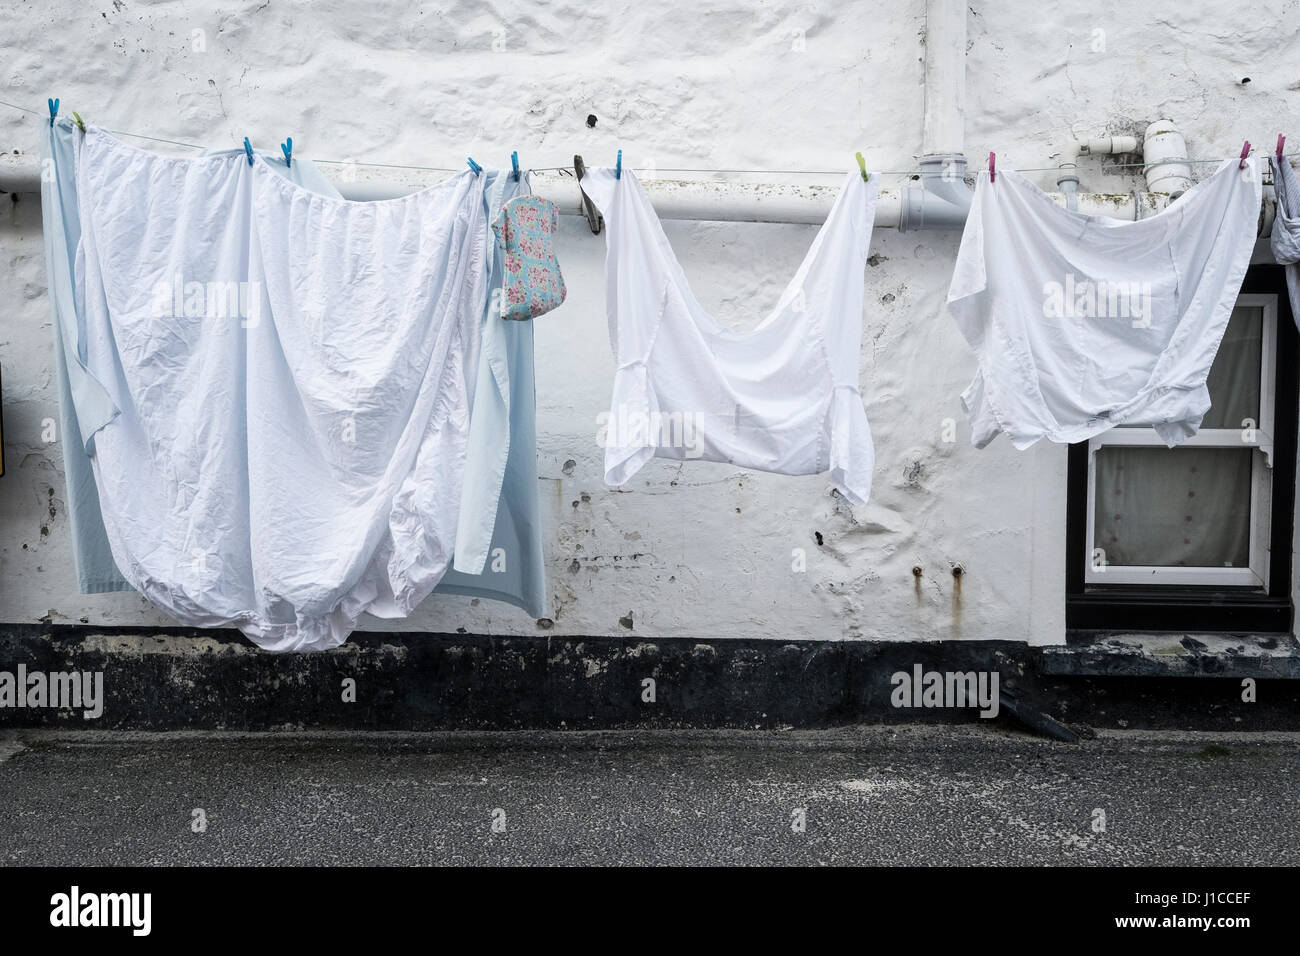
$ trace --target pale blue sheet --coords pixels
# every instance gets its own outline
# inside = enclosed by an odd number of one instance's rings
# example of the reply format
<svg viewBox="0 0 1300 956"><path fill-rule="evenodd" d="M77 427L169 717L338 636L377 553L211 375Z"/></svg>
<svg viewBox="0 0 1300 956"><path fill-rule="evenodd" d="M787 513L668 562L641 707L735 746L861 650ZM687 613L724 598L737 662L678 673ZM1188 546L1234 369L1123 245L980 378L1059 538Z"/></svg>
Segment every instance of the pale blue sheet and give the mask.
<svg viewBox="0 0 1300 956"><path fill-rule="evenodd" d="M499 316L499 302L490 295L484 311L482 342L471 421L465 483L454 567L446 573L434 593L452 593L505 601L538 618L547 616L547 599L541 536L535 429L536 409L532 321L506 321ZM484 169L489 243L494 252L488 291L501 289L504 263L490 226L503 204L516 196L531 193L526 173L517 183L510 173ZM490 520L496 499L494 523Z"/></svg>
<svg viewBox="0 0 1300 956"><path fill-rule="evenodd" d="M100 593L132 589L116 568L105 531L91 466L84 439L118 414L115 406L100 384L87 372L77 346L81 339L79 314L74 301L73 269L80 232L74 169L73 137L76 131L69 119L62 119L42 129L42 216L60 407L58 439L63 448L67 496L65 508L69 516L79 586L82 593Z"/></svg>

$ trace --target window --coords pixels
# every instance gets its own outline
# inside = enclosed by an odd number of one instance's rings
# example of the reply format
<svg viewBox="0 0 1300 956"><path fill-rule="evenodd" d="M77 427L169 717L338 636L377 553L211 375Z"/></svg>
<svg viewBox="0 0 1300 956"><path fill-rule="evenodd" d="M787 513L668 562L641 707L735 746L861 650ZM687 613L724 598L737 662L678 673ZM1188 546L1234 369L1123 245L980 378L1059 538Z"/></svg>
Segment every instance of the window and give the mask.
<svg viewBox="0 0 1300 956"><path fill-rule="evenodd" d="M1245 294L1239 297L1207 382L1213 404L1196 436L1171 451L1149 426L1118 427L1089 441L1088 519L1089 555L1085 578L1088 583L1175 584L1247 586L1266 590L1271 480L1277 297Z"/></svg>
<svg viewBox="0 0 1300 956"><path fill-rule="evenodd" d="M1290 568L1294 490L1297 392L1295 370L1277 357L1295 354L1296 337L1280 266L1255 266L1250 270L1208 379L1212 405L1195 437L1170 450L1149 426L1120 426L1070 448L1067 545L1067 628L1086 629L1290 631L1291 623Z"/></svg>

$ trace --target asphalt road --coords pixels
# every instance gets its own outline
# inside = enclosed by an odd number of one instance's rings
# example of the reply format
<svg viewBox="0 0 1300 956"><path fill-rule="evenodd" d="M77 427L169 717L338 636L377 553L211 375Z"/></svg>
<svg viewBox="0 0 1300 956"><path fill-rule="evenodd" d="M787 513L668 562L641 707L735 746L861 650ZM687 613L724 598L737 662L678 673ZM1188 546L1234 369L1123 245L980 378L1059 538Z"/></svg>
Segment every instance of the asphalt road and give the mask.
<svg viewBox="0 0 1300 956"><path fill-rule="evenodd" d="M420 735L19 732L0 738L0 862L6 865L309 864L825 864L1294 865L1300 863L1300 734L1106 733L1078 744L1063 744L984 726L868 727L824 731L444 733Z"/></svg>

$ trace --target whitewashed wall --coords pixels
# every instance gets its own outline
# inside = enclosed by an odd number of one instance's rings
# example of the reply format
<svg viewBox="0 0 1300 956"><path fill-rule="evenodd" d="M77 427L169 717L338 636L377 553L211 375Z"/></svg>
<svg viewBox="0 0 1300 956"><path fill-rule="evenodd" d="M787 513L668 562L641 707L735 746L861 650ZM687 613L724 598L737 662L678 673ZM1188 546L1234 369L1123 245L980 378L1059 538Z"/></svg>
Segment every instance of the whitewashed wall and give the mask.
<svg viewBox="0 0 1300 956"><path fill-rule="evenodd" d="M107 128L208 145L274 144L291 134L299 156L458 168L466 155L501 166L515 148L529 167L564 165L578 152L592 165L610 165L619 146L630 166L843 171L860 148L873 169L910 170L920 149L924 0L891 3L710 0L606 3L468 0L438 3L254 0L172 2L8 3L0 30L0 99L43 110L47 95ZM957 237L877 230L868 275L861 381L879 455L872 503L856 510L831 496L828 480L763 475L717 464L651 462L624 491L604 488L595 417L607 407L612 373L601 285L604 245L579 218L565 217L559 248L571 300L537 324L539 438L553 624L496 604L435 596L400 628L481 633L856 639L1012 639L1051 644L1063 640L1065 448L1043 445L1019 454L1003 439L976 452L957 401L975 364L943 307ZM1048 167L1071 135L1136 131L1162 116L1180 123L1194 157L1236 153L1245 137L1267 149L1287 121L1300 119L1300 2L1269 0L1244 6L1219 0L1081 3L973 0L969 14L967 154L974 159L995 148L1004 167ZM8 473L0 482L0 620L162 625L168 620L134 594L80 596L75 585L59 447L41 441L41 421L57 414L37 198L0 197L0 344ZM777 298L816 230L794 225L672 223L667 230L701 301L729 325L751 325ZM0 106L0 152L36 153L39 119ZM1134 183L1084 163L1084 191L1127 191ZM807 550L807 571L791 572L794 548ZM943 441L947 418L958 422L956 443ZM958 588L950 570L956 562L967 570ZM1031 174L1050 189L1054 175Z"/></svg>

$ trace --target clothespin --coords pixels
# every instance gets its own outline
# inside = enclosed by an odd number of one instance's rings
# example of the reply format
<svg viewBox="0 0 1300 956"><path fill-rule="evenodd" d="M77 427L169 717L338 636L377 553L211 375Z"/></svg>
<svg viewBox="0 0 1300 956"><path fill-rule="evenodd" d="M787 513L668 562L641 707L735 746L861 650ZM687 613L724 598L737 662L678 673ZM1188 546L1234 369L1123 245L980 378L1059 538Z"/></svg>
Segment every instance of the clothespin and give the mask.
<svg viewBox="0 0 1300 956"><path fill-rule="evenodd" d="M50 119L50 127L53 127L58 111L60 103L60 100L56 98L48 98L47 101L49 109Z"/></svg>
<svg viewBox="0 0 1300 956"><path fill-rule="evenodd" d="M286 162L286 167L291 167L291 157L293 146L293 142L291 137L288 137L285 142L280 145Z"/></svg>
<svg viewBox="0 0 1300 956"><path fill-rule="evenodd" d="M585 215L592 233L599 234L603 227L603 218L596 206L581 187L581 180L586 176L586 168L581 155L574 155L574 170L575 176L579 183L583 214Z"/></svg>
<svg viewBox="0 0 1300 956"><path fill-rule="evenodd" d="M996 155L994 152L990 152L988 162L990 179L990 183L995 182L996 172Z"/></svg>
<svg viewBox="0 0 1300 956"><path fill-rule="evenodd" d="M254 162L254 157L252 148L248 137L245 137L243 143L249 166L251 167Z"/></svg>
<svg viewBox="0 0 1300 956"><path fill-rule="evenodd" d="M520 179L520 171L518 159L518 151L513 151L511 157L513 172L513 178L517 183Z"/></svg>
<svg viewBox="0 0 1300 956"><path fill-rule="evenodd" d="M616 179L622 180L621 179L622 152L621 148L617 153L616 166Z"/></svg>
<svg viewBox="0 0 1300 956"><path fill-rule="evenodd" d="M866 169L865 161L861 152L857 152L855 155L856 160L861 172L862 178L864 182L869 181L869 176Z"/></svg>
<svg viewBox="0 0 1300 956"><path fill-rule="evenodd" d="M482 173L482 167L471 158L467 156L467 163L476 175Z"/></svg>
<svg viewBox="0 0 1300 956"><path fill-rule="evenodd" d="M77 112L74 110L72 114L74 123L83 134L87 131L84 122Z"/></svg>
<svg viewBox="0 0 1300 956"><path fill-rule="evenodd" d="M1283 160L1283 153L1286 136L1279 134L1276 147L1276 157L1279 163Z"/></svg>
<svg viewBox="0 0 1300 956"><path fill-rule="evenodd" d="M1241 153L1239 169L1245 169L1245 162L1248 156L1250 148L1250 144L1248 140L1244 142L1244 143Z"/></svg>

